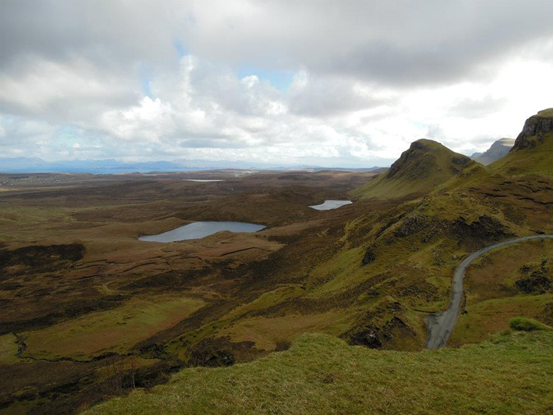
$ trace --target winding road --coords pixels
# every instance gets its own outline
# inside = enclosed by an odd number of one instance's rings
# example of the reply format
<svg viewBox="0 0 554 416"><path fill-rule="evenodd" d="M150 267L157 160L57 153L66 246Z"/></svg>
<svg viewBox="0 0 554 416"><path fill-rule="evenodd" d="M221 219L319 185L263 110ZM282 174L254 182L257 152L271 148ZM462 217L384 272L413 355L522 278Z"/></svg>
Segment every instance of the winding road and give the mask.
<svg viewBox="0 0 554 416"><path fill-rule="evenodd" d="M502 242L486 247L475 252L470 255L456 268L453 279L453 291L451 301L447 310L438 314L432 314L427 317L427 341L426 348L431 349L437 349L445 346L455 325L462 299L463 291L463 282L466 271L471 262L482 255L497 248L530 240L553 238L553 235L532 235Z"/></svg>

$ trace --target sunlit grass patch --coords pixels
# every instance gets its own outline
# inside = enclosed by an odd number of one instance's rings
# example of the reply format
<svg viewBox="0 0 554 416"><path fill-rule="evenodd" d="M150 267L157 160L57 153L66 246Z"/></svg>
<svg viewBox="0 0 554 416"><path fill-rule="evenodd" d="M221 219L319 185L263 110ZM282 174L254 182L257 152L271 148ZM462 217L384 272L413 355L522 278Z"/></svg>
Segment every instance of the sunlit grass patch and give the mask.
<svg viewBox="0 0 554 416"><path fill-rule="evenodd" d="M255 317L244 319L228 328L224 330L220 331L220 335L229 335L233 341L237 342L246 341L251 341L255 343L257 348L271 351L275 349L279 343L292 341L300 335L307 332L323 331L332 335L339 335L348 329L351 317L343 313L342 315L336 311L331 311L325 313L300 315L302 314L288 314L284 316L276 317Z"/></svg>
<svg viewBox="0 0 554 416"><path fill-rule="evenodd" d="M510 319L521 315L536 316L544 310L547 304L552 302L552 294L544 294L542 295L527 295L487 300L467 307L467 314L460 315L448 345L455 346L467 343L476 343L486 339L493 334L499 331L510 327Z"/></svg>
<svg viewBox="0 0 554 416"><path fill-rule="evenodd" d="M19 358L15 355L18 353L18 346L16 337L14 334L8 333L0 336L0 363L3 364L18 362Z"/></svg>
<svg viewBox="0 0 554 416"><path fill-rule="evenodd" d="M89 359L96 355L108 352L124 353L136 343L176 324L204 305L203 300L184 297L157 296L150 298L136 298L129 301L122 306L112 310L90 313L76 319L57 324L42 330L34 331L23 334L27 348L25 352L25 356L48 358L69 357L77 359Z"/></svg>

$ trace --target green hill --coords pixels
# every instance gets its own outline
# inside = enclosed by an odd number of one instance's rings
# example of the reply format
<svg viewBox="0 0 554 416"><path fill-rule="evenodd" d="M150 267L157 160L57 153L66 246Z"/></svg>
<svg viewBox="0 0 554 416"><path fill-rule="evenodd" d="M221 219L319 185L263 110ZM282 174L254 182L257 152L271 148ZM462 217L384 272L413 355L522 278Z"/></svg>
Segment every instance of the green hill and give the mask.
<svg viewBox="0 0 554 416"><path fill-rule="evenodd" d="M353 191L353 195L360 198L397 198L412 194L421 194L426 193L455 176L463 169L473 164L470 158L454 152L437 142L425 139L421 139L412 143L409 149L402 153L399 159L392 165L388 171L377 176L361 187Z"/></svg>
<svg viewBox="0 0 554 416"><path fill-rule="evenodd" d="M339 339L319 334L306 334L297 339L288 351L277 353L251 363L216 369L198 368L186 369L175 375L168 383L149 390L139 389L132 392L128 397L116 398L90 409L87 414L480 414L548 414L552 412L552 332L548 330L527 333L507 331L481 344L454 349L414 352L379 351L349 346Z"/></svg>
<svg viewBox="0 0 554 416"><path fill-rule="evenodd" d="M345 336L353 342L378 347L400 349L418 349L425 343L425 326L423 322L427 312L444 309L448 301L453 270L464 256L492 243L514 237L540 233L552 234L552 153L551 149L552 125L547 118L548 112L541 112L538 121L528 122L518 140L536 140L535 146L518 147L500 161L486 167L474 162L468 163L459 174L455 174L422 197L398 204L387 212L369 212L357 218L352 218L345 228L344 247L309 275L308 286L312 297L319 296L328 298L333 294L338 298L354 292L359 296L348 305L351 310L359 306L366 311L355 318ZM483 340L491 333L507 326L507 319L515 313L546 320L552 304L551 292L541 297L537 292L528 296L517 288L516 281L528 279L520 270L532 269L541 274L543 269L535 264L544 264L545 270L551 267L551 243L522 245L500 253L494 264L496 269L506 265L508 274L494 276L499 286L496 291L481 285L474 295L478 295L481 290L488 290L489 309L484 305L472 305L475 311L470 330L458 338L462 342ZM390 171L358 190L377 197L400 174L405 187L417 188L418 180L406 172L416 172L427 152L419 150L417 144L413 152L407 151ZM492 308L498 314L493 318L487 315ZM424 176L421 187L429 186ZM528 161L530 157L536 158L531 167ZM452 152L442 150L439 154L446 155Z"/></svg>

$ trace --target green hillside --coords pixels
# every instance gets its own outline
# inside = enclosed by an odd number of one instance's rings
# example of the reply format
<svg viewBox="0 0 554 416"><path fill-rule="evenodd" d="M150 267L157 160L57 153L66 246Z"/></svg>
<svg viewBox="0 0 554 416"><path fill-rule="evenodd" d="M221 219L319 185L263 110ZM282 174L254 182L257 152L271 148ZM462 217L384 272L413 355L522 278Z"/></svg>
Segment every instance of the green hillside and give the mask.
<svg viewBox="0 0 554 416"><path fill-rule="evenodd" d="M412 144L391 167L387 172L379 175L361 187L353 191L353 195L360 198L397 198L412 194L422 194L428 192L456 175L463 169L474 164L470 158L454 152L437 142L425 139L420 139Z"/></svg>
<svg viewBox="0 0 554 416"><path fill-rule="evenodd" d="M251 363L216 369L196 368L186 369L175 375L168 383L149 390L138 389L126 397L114 399L88 410L88 414L478 414L548 414L552 412L552 331L546 330L526 333L506 331L481 344L454 349L430 350L415 353L371 350L366 348L349 346L339 339L319 334L306 334L300 337L288 351L277 353Z"/></svg>
<svg viewBox="0 0 554 416"><path fill-rule="evenodd" d="M533 127L537 117L531 119L518 137L520 144L526 140L535 144L516 149L495 164L485 167L477 163L467 164L463 170L435 187L421 199L414 195L409 202L399 201L397 206L384 213L371 212L350 221L345 228L344 247L329 260L311 272L308 282L309 297L338 298L357 293L347 309L359 311L346 337L354 342L375 347L402 349L416 349L424 346L426 330L424 320L427 313L444 309L448 304L452 274L460 259L480 248L501 240L539 233L552 233L552 125L547 111L540 113L539 127ZM470 330L458 336L457 344L483 340L492 332L505 328L510 317L519 314L543 320L547 319L552 303L551 289L545 296L538 293L527 294L516 287L516 281L528 278L522 271L544 262L545 271L551 270L551 243L523 244L499 254L494 261L494 266L510 265L512 274L492 296L497 318L487 317L487 309L475 307ZM384 174L369 182L356 192L365 191L376 198L392 185L396 175L403 174L403 182L416 190L419 181L412 176L429 158L427 152L419 151L416 146L415 152L408 151L394 165L392 180ZM429 186L428 176L423 175L421 188ZM453 153L437 146L443 156ZM536 128L541 128L542 136L535 134ZM510 309L507 305L514 303L520 306ZM383 199L388 199L395 192L391 192ZM485 287L478 287L476 295Z"/></svg>

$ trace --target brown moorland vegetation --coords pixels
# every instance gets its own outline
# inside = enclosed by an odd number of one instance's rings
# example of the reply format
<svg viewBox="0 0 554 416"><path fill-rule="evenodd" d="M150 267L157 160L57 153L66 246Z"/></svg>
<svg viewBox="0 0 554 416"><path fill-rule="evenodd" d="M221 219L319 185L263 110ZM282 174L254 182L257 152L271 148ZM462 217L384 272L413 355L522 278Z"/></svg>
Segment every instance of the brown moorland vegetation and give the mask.
<svg viewBox="0 0 554 416"><path fill-rule="evenodd" d="M217 367L247 362L287 348L306 332L319 332L374 349L422 350L426 339L425 316L444 309L449 302L453 270L466 255L493 242L538 233L552 234L552 114L547 111L530 118L511 153L487 167L472 162L456 164L456 171L427 186L389 198L371 197L359 200L374 174L355 172L269 172L227 171L146 175L2 175L0 199L0 365L0 409L6 413L77 412L99 401L138 387L150 387L168 380L169 374L185 367ZM525 316L549 325L548 310L552 308L552 251L548 242L532 242L491 253L469 270L465 309L450 344L454 346L482 341L494 332L508 328L511 317ZM162 244L139 241L138 236L160 233L197 220L255 222L268 227L254 234L222 232L202 239ZM412 169L438 168L425 154L425 164L411 158L393 176L412 178ZM354 199L354 203L333 211L317 211L308 207L327 199ZM447 148L432 145L439 169L454 156ZM223 179L219 182L191 182L186 179ZM529 258L521 264L511 260L520 254ZM501 272L505 266L504 275L489 276L490 267ZM483 284L488 277L495 285Z"/></svg>

